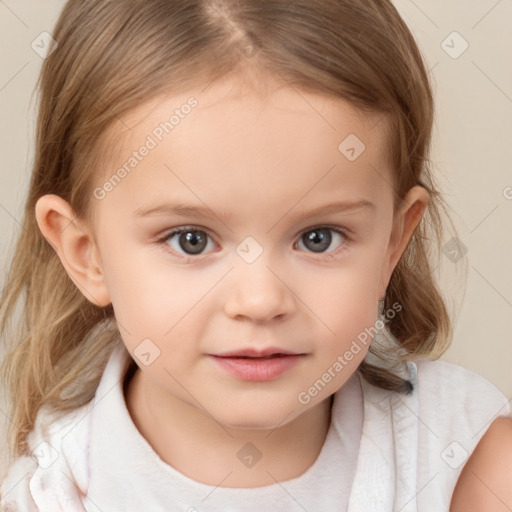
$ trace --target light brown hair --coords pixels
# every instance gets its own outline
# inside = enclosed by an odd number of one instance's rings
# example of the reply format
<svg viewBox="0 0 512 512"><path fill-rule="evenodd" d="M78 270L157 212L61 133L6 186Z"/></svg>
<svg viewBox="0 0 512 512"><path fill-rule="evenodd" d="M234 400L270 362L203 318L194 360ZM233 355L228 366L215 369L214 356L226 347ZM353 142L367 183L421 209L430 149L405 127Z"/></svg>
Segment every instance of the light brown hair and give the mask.
<svg viewBox="0 0 512 512"><path fill-rule="evenodd" d="M115 340L119 337L112 306L101 308L89 302L70 279L53 248L42 235L36 223L34 209L37 199L46 194L56 194L69 202L79 219L89 217L94 174L107 150L105 133L122 115L158 95L199 84L207 84L244 66L255 66L299 89L328 94L347 100L363 112L384 114L388 123L389 155L394 175L395 213L407 191L416 184L424 187L430 195L429 207L392 275L384 301L384 310L399 302L403 309L385 325L397 345L387 351L373 343L369 350L384 360L403 361L422 357L437 358L449 347L453 329L446 305L433 275L435 241L439 257L443 234L441 208L447 208L435 183L429 156L434 118L433 96L427 70L413 36L389 0L72 0L65 5L52 36L60 46L43 64L39 82L40 97L34 165L20 233L0 304L0 328L6 353L1 374L12 401L9 429L10 457L26 453L26 436L32 428L39 408L47 403L63 414L92 400ZM410 392L410 384L388 369L365 361L357 369L372 384L399 392ZM15 318L16 306L20 305L20 318Z"/></svg>

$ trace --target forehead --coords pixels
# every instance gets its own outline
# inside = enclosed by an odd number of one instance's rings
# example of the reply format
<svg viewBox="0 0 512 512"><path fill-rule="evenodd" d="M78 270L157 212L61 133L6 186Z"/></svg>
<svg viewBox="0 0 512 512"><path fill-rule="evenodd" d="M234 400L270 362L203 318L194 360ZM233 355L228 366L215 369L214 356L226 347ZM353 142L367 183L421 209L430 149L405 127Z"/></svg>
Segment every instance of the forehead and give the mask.
<svg viewBox="0 0 512 512"><path fill-rule="evenodd" d="M107 135L109 152L101 178L95 182L100 187L115 178L104 202L121 209L131 205L133 211L147 204L147 200L208 200L212 207L247 207L279 205L284 209L299 201L314 201L315 197L329 199L336 193L348 199L365 199L377 203L384 193L391 196L391 175L385 133L386 121L382 116L364 114L342 99L318 93L307 92L278 82L267 82L254 88L250 83L230 78L206 86L193 88L160 96L133 110L116 123Z"/></svg>

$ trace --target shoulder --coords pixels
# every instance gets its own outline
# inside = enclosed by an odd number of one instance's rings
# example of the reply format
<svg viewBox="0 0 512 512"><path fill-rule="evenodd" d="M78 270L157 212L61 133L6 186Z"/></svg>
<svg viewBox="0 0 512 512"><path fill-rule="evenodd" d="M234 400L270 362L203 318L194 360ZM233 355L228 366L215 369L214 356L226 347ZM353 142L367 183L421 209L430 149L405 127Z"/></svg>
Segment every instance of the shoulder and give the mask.
<svg viewBox="0 0 512 512"><path fill-rule="evenodd" d="M512 418L512 410L510 402L507 398L495 385L482 375L455 364L438 360L428 360L424 359L416 362L417 370L418 399L423 418L435 432L445 432L447 436L456 439L468 453L472 453L482 437L486 432L493 421L500 417ZM444 442L446 436L441 436L438 440Z"/></svg>
<svg viewBox="0 0 512 512"><path fill-rule="evenodd" d="M502 417L494 420L480 441L463 468L453 494L450 508L450 512L460 512L468 510L475 512L486 512L491 509L493 512L508 511L512 510L512 487L510 483L510 476L512 472L512 418Z"/></svg>
<svg viewBox="0 0 512 512"><path fill-rule="evenodd" d="M450 512L460 512L470 510L474 512L492 512L508 511L512 510L512 488L509 476L512 472L512 411L509 400L495 385L482 375L455 364L439 360L423 359L417 362L419 396L424 413L428 411L432 416L432 424L437 424L463 445L470 455L464 464L458 470L458 478L454 485Z"/></svg>
<svg viewBox="0 0 512 512"><path fill-rule="evenodd" d="M77 491L85 490L87 486L87 456L89 419L93 403L92 401L68 413L58 413L45 406L40 409L33 428L27 437L28 453L15 459L8 469L7 474L0 486L0 510L6 510L24 510L28 511L39 510L39 503L68 504L71 510L82 510L77 507Z"/></svg>
<svg viewBox="0 0 512 512"><path fill-rule="evenodd" d="M416 362L419 399L427 402L430 398L433 406L437 409L445 407L450 411L455 407L461 410L469 417L475 417L479 418L488 413L493 415L486 420L490 420L497 414L505 416L510 415L511 411L509 402L505 396L495 385L482 375L450 362L438 360L421 359Z"/></svg>
<svg viewBox="0 0 512 512"><path fill-rule="evenodd" d="M488 387L495 387L490 381L483 376L462 366L443 360L434 360L423 358L413 362L417 368L418 373L424 380L428 379L433 384L443 385L443 381L439 382L438 379L441 377L446 380L460 382L470 382L479 386Z"/></svg>

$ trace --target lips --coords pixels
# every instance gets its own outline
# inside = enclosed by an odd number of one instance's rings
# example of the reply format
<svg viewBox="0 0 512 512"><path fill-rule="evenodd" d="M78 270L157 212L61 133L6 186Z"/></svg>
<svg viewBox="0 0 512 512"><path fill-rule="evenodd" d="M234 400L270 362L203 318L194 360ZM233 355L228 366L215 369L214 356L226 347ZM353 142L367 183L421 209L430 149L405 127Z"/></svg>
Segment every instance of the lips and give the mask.
<svg viewBox="0 0 512 512"><path fill-rule="evenodd" d="M293 352L279 348L271 347L263 350L247 349L225 352L218 354L212 354L211 359L215 362L217 367L226 372L239 379L249 381L266 381L273 380L278 378L293 368L306 354Z"/></svg>
<svg viewBox="0 0 512 512"><path fill-rule="evenodd" d="M288 350L274 347L270 347L262 350L257 350L253 348L242 349L242 350L229 351L217 354L211 354L217 357L247 358L265 358L277 356L294 355L302 355Z"/></svg>

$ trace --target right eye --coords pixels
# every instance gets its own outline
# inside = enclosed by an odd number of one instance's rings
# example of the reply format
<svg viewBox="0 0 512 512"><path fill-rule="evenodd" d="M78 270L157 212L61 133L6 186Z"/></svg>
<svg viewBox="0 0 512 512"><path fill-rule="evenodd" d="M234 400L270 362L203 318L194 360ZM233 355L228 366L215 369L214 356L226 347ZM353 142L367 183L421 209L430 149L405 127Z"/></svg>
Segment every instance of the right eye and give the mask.
<svg viewBox="0 0 512 512"><path fill-rule="evenodd" d="M209 240L213 244L208 234L205 230L193 227L183 227L174 230L158 240L157 243L169 246L173 252L180 254L180 250L184 252L184 257L197 255L201 255L205 249L209 244Z"/></svg>

